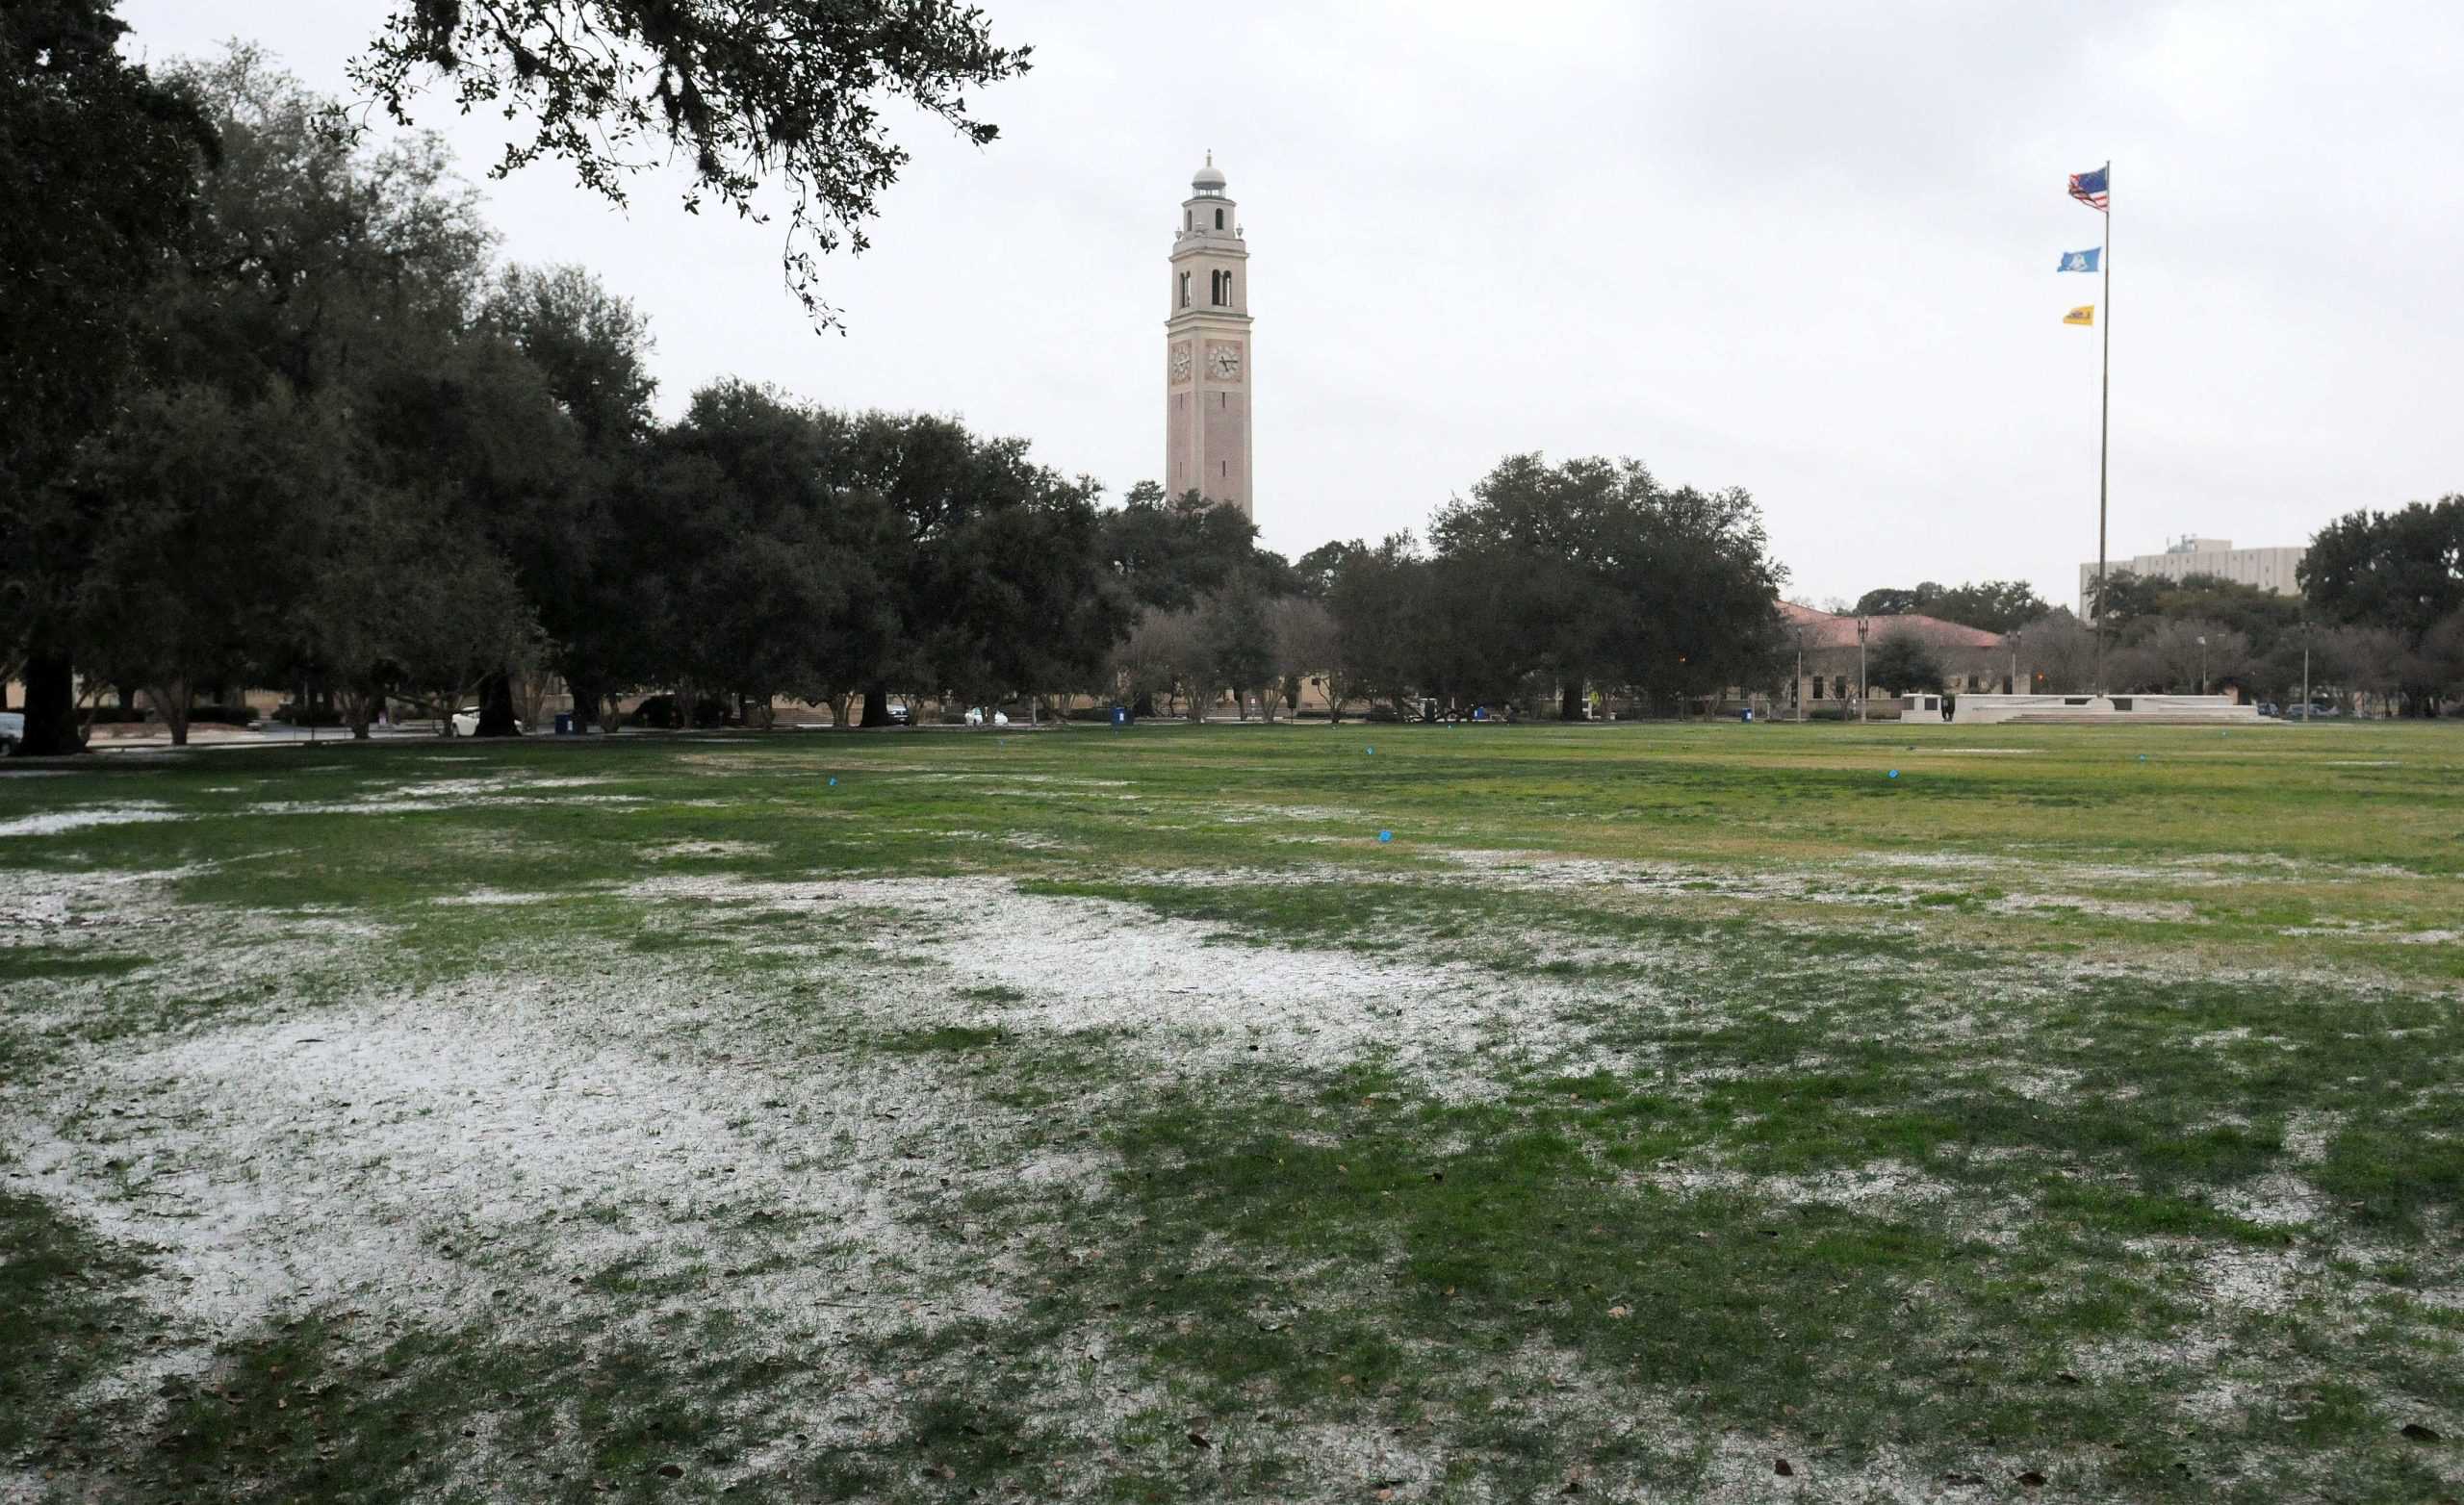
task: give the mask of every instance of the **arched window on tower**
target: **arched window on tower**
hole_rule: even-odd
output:
[[[1218,207],[1214,212],[1214,228],[1219,231],[1224,228],[1224,210]]]

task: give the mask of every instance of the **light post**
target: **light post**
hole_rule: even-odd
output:
[[[2196,637],[2195,641],[2200,650],[2198,682],[2198,694],[2202,696],[2206,694],[2205,680],[2206,676],[2206,651],[2208,640],[2202,633]]]
[[[1866,670],[1866,643],[1869,627],[1869,618],[1860,614],[1856,623],[1857,635],[1860,647],[1860,673],[1857,702],[1859,707],[1859,720],[1861,725],[1868,720],[1866,702],[1869,693],[1869,681]]]
[[[1803,671],[1804,657],[1804,632],[1802,627],[1795,629],[1796,650],[1796,672],[1792,694],[1795,701],[1796,720],[1801,724],[1806,721],[1806,684]]]
[[[2301,717],[2305,726],[2311,718],[2312,712],[2310,663],[2311,648],[2311,626],[2305,617],[2300,625],[2303,660],[2301,702]]]

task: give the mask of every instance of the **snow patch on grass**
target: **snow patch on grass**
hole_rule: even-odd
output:
[[[920,1209],[909,1182],[964,1178],[1003,1118],[931,1073],[892,1059],[805,1054],[778,1068],[719,1030],[701,1036],[730,1054],[680,1048],[705,1023],[691,990],[632,979],[621,993],[545,980],[487,983],[260,1017],[88,1060],[22,1095],[4,1129],[23,1152],[8,1183],[50,1200],[113,1237],[161,1250],[149,1298],[214,1337],[237,1336],[284,1312],[352,1308],[512,1330],[603,1297],[591,1288],[615,1267],[644,1287],[618,1297],[634,1319],[671,1304],[760,1313],[833,1330],[1001,1315],[1007,1306],[943,1241],[901,1215]],[[691,1210],[696,1238],[674,1240],[670,1221]],[[139,1105],[134,1116],[96,1118],[100,1105]]]
[[[189,820],[194,817],[189,812],[176,810],[159,802],[133,802],[117,804],[82,806],[0,821],[0,836],[45,836],[97,827]]]
[[[834,929],[832,937],[871,947],[895,967],[877,972],[861,1006],[885,1023],[911,1030],[953,1025],[1069,1034],[1096,1031],[1124,1035],[1175,1063],[1245,1066],[1261,1053],[1285,1062],[1328,1067],[1377,1056],[1421,1075],[1444,1095],[1492,1092],[1499,1084],[1476,1063],[1483,1046],[1538,1031],[1556,1044],[1578,1043],[1580,996],[1569,986],[1456,964],[1387,960],[1342,950],[1246,944],[1226,939],[1218,928],[1106,900],[1025,894],[1006,880],[971,877],[763,884],[728,878],[660,877],[633,884],[622,893],[686,916],[727,900],[822,916],[886,907],[910,918],[891,937],[854,923]]]

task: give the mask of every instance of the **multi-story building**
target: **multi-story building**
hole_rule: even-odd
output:
[[[2212,575],[2284,595],[2300,594],[2297,572],[2306,553],[2306,546],[2235,549],[2230,540],[2186,537],[2169,543],[2165,552],[2108,561],[2109,574],[2127,572],[2140,576],[2179,579],[2192,575]],[[2080,565],[2078,613],[2083,620],[2091,618],[2097,566],[2092,561]]]

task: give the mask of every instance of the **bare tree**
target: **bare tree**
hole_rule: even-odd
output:
[[[1197,614],[1192,610],[1173,611],[1150,610],[1143,614],[1125,639],[1112,651],[1111,666],[1122,693],[1134,702],[1143,698],[1162,698],[1168,714],[1175,714],[1180,695],[1200,696],[1205,655]]]
[[[1304,688],[1312,678],[1321,679],[1325,686],[1331,719],[1340,720],[1342,678],[1337,669],[1339,659],[1338,629],[1332,612],[1322,599],[1290,596],[1273,601],[1269,612],[1278,686],[1289,712],[1296,717]]]
[[[2223,677],[2246,676],[2256,663],[2247,636],[2220,623],[2195,619],[2159,619],[2149,624],[2115,660],[2116,681],[2150,691],[2187,692]]]
[[[2066,609],[2060,609],[2022,628],[2021,673],[2030,677],[2013,687],[2015,692],[2075,693],[2094,690],[2095,650],[2093,630]]]

